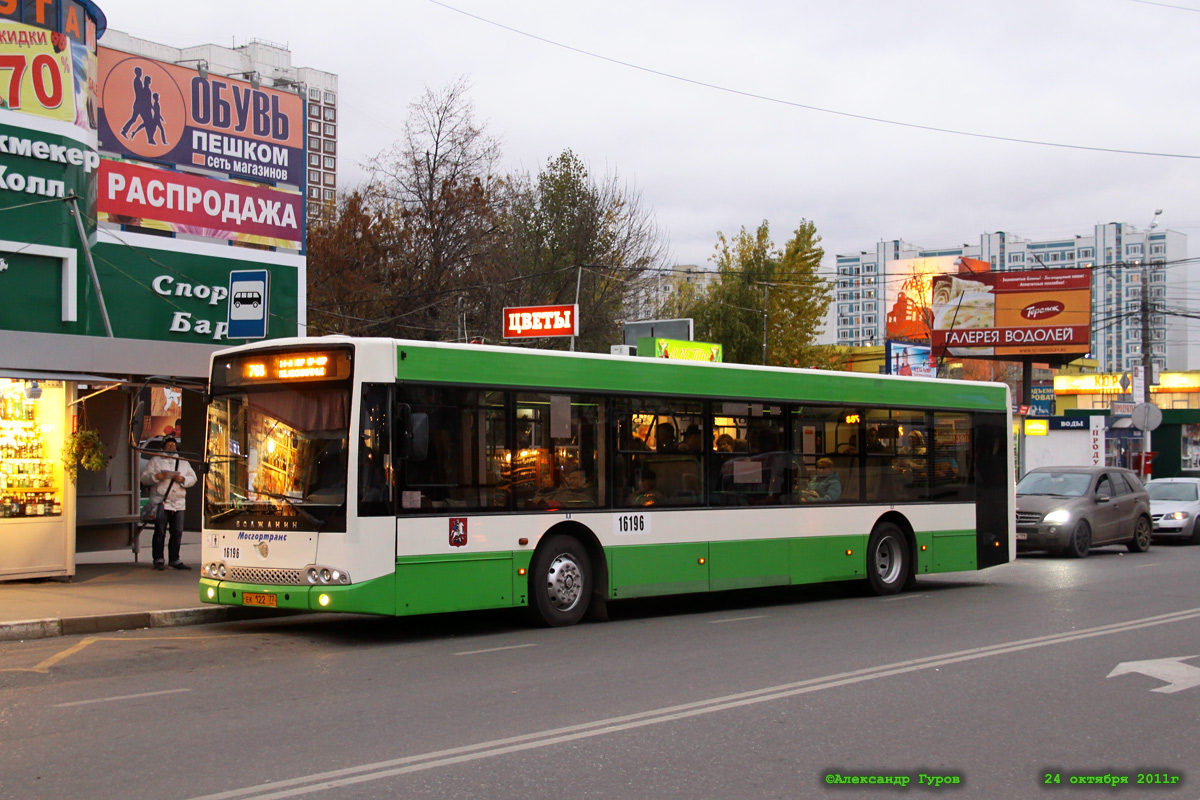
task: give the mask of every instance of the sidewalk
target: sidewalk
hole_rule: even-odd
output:
[[[0,582],[0,641],[30,639],[151,627],[168,627],[272,616],[275,612],[205,604],[199,598],[200,534],[185,531],[180,559],[193,569],[187,571],[168,569],[160,572],[153,569],[148,536],[144,536],[140,561],[135,564],[132,552],[127,549],[76,555],[76,575],[71,580],[45,579]]]

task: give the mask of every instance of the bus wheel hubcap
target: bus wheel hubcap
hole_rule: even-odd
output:
[[[894,539],[887,537],[880,542],[876,552],[876,564],[879,577],[886,583],[890,583],[895,579],[900,567],[900,561],[897,544]]]
[[[568,555],[564,554],[557,557],[551,563],[547,578],[547,584],[548,596],[551,603],[557,610],[564,611],[570,610],[579,602],[583,586],[583,579],[581,571],[577,563]]]

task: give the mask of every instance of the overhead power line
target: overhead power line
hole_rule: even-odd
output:
[[[527,32],[452,6],[438,0],[427,0],[432,4],[512,33],[575,53],[653,75],[725,93],[785,106],[864,121],[938,133],[1004,142],[1093,152],[1181,159],[1200,159],[1200,154],[1183,154],[1081,145],[998,135],[902,121],[844,111],[791,101],[702,81],[643,66],[569,45]]]

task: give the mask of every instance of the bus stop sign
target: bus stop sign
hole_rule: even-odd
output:
[[[227,337],[231,339],[266,339],[268,326],[268,270],[243,270],[230,272],[229,291],[227,301]]]

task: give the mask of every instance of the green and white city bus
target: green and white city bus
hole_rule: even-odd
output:
[[[1010,400],[1005,385],[397,340],[325,337],[278,340],[223,350],[213,355],[206,444],[201,599],[209,603],[397,615],[522,606],[546,625],[569,625],[610,599],[862,579],[880,595],[898,592],[923,574],[981,569],[1010,561],[1015,553]]]

